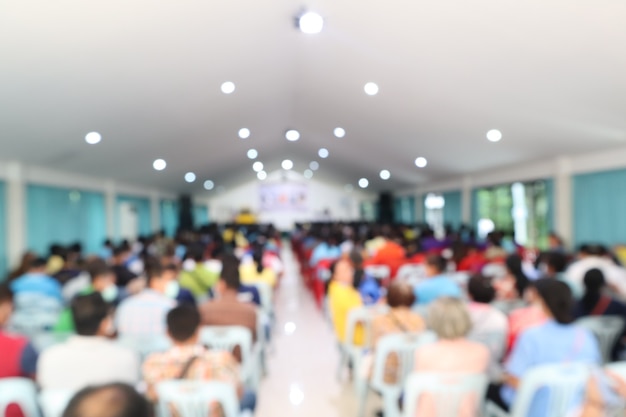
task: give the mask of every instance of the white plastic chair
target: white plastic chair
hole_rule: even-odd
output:
[[[391,276],[391,271],[388,265],[371,265],[365,267],[364,270],[365,274],[373,277],[380,281],[384,281],[388,280]]]
[[[74,395],[75,394],[75,390],[43,390],[39,395],[39,403],[44,417],[61,417],[65,409]]]
[[[372,334],[371,323],[377,311],[372,308],[364,307],[361,307],[350,310],[346,323],[345,340],[340,345],[340,360],[337,372],[337,377],[340,381],[343,368],[352,363],[353,369],[358,370],[358,365],[364,350],[370,347],[372,339]],[[354,337],[358,326],[362,327],[364,334],[364,342],[363,346],[358,346],[354,344]]]
[[[242,326],[203,326],[200,331],[200,343],[205,346],[212,349],[233,352],[237,346],[241,353],[241,379],[251,387],[256,390],[258,386],[261,372],[261,361],[259,345],[253,347],[253,337],[250,329]],[[258,339],[263,335],[257,335]]]
[[[127,336],[118,339],[118,343],[138,353],[142,362],[152,353],[164,352],[168,350],[172,347],[172,342],[166,336],[149,338],[135,338]]]
[[[31,380],[26,378],[6,378],[0,380],[0,415],[4,415],[5,411],[9,404],[17,404],[26,416],[24,417],[40,417],[37,400],[37,392],[35,383]]]
[[[529,370],[523,377],[509,415],[493,403],[488,402],[486,408],[487,417],[532,417],[530,413],[535,395],[541,390],[545,391],[547,398],[547,409],[543,415],[553,417],[561,417],[566,416],[583,396],[585,387],[591,374],[591,365],[584,363],[568,363],[564,364],[554,364],[538,366]]]
[[[451,373],[420,373],[413,373],[408,377],[405,385],[403,417],[415,417],[420,397],[424,395],[430,395],[434,400],[436,413],[430,417],[443,416],[441,417],[457,416],[464,401],[473,401],[475,408],[473,415],[482,415],[488,380],[487,376],[483,374]]]
[[[469,339],[482,344],[486,346],[489,350],[491,355],[494,359],[498,361],[502,359],[506,350],[507,333],[502,331],[494,331],[490,332],[485,332],[477,333],[471,332],[468,336]]]
[[[617,316],[587,316],[576,321],[576,325],[586,328],[594,334],[598,341],[604,362],[607,363],[611,361],[613,347],[623,332],[625,323],[624,318]]]
[[[373,370],[369,381],[362,380],[358,381],[357,388],[360,403],[358,417],[364,417],[369,390],[373,390],[381,394],[383,398],[385,417],[400,417],[398,403],[406,378],[413,372],[415,352],[419,347],[436,341],[436,336],[431,330],[419,333],[404,333],[388,335],[380,339],[376,346]],[[385,382],[385,368],[389,354],[395,354],[398,359],[398,379],[393,383]]]
[[[174,380],[160,382],[156,386],[156,390],[158,397],[158,408],[160,417],[208,417],[210,413],[212,403],[217,402],[221,405],[224,417],[238,417],[240,413],[240,408],[235,389],[232,385],[220,382],[206,381]],[[171,406],[178,412],[178,416],[173,415]]]
[[[418,280],[422,280],[426,278],[426,271],[424,265],[420,264],[405,264],[399,268],[398,272],[396,276],[396,279],[404,281]]]

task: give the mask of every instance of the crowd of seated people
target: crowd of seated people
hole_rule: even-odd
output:
[[[251,415],[256,407],[256,386],[242,379],[242,346],[237,346],[231,351],[211,350],[201,343],[199,336],[205,326],[219,326],[220,330],[239,326],[249,331],[250,339],[261,346],[270,335],[272,318],[268,314],[274,289],[278,286],[282,272],[280,235],[270,226],[213,225],[194,232],[181,233],[174,239],[168,239],[162,233],[130,243],[125,241],[116,246],[107,240],[98,254],[84,256],[80,245],[65,247],[54,244],[46,258],[31,252],[25,254],[20,264],[0,285],[0,384],[4,378],[29,378],[41,392],[80,392],[64,415],[96,416],[95,405],[108,403],[109,395],[118,394],[129,399],[129,408],[143,415],[146,402],[137,399],[131,389],[146,397],[152,405],[158,402],[157,388],[160,382],[172,380],[217,381],[230,385],[238,395],[241,408]],[[20,417],[25,415],[17,404],[11,404],[7,410],[0,410],[1,417]],[[217,404],[212,415],[222,415]]]
[[[550,234],[545,251],[522,247],[502,233],[493,232],[482,242],[467,227],[438,239],[428,227],[358,223],[319,223],[299,226],[293,235],[293,246],[300,259],[301,269],[306,283],[327,308],[340,346],[349,345],[361,348],[363,356],[359,363],[367,368],[356,375],[367,377],[370,373],[376,345],[386,335],[397,333],[421,334],[429,330],[437,335],[437,343],[417,349],[414,372],[461,372],[487,375],[490,384],[486,393],[489,403],[508,411],[515,401],[516,393],[528,372],[542,365],[581,363],[600,370],[604,364],[598,328],[605,322],[597,321],[594,327],[575,320],[584,317],[617,316],[623,324],[626,320],[626,270],[606,247],[594,244],[582,245],[576,253],[569,253],[557,234]],[[608,372],[598,371],[588,380],[586,394],[581,390],[575,397],[577,410],[573,415],[603,415],[597,411],[614,400],[626,407],[626,381]],[[547,416],[546,392],[532,399],[528,416]],[[374,304],[360,292],[361,282],[375,282],[383,296]],[[624,348],[626,341],[622,330],[611,347],[611,360],[616,361],[626,357]],[[398,374],[398,364],[393,356],[385,361],[386,380],[392,381]],[[348,329],[351,312],[368,311],[371,318]],[[420,404],[420,415],[433,416],[432,404]],[[406,265],[415,266],[413,276],[407,277],[398,273]],[[386,267],[389,276],[381,279],[377,274],[380,266]],[[326,291],[318,295],[319,282],[324,280]],[[460,415],[472,415],[470,403]],[[368,328],[373,335],[369,346],[366,336]],[[346,340],[346,334],[354,335],[354,340]]]

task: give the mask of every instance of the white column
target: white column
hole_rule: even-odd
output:
[[[21,257],[27,248],[26,238],[27,234],[26,223],[26,190],[24,178],[23,166],[18,162],[9,162],[7,165],[7,216],[6,220],[7,228],[6,242],[8,265],[11,268],[20,262]]]
[[[470,225],[474,227],[477,225],[471,225],[472,219],[472,182],[470,176],[465,176],[462,180],[461,200],[462,208],[462,222],[465,224]]]
[[[151,220],[152,232],[156,232],[156,231],[161,229],[161,222],[160,203],[160,199],[158,191],[154,191],[150,193],[151,213]]]
[[[105,181],[105,204],[107,232],[107,236],[108,238],[117,240],[120,237],[117,235],[116,224],[117,219],[116,200],[117,199],[116,192],[115,181]]]
[[[556,170],[554,180],[554,202],[555,230],[564,240],[568,244],[572,245],[573,233],[573,227],[572,206],[573,202],[572,197],[571,174],[571,160],[566,157],[560,157],[556,159]]]

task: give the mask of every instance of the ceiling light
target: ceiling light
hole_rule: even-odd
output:
[[[319,169],[319,163],[317,161],[313,161],[309,164],[309,168],[313,171],[315,171]]]
[[[257,173],[257,178],[260,180],[265,180],[267,177],[267,173],[265,171],[261,171]]]
[[[381,170],[379,175],[381,179],[386,180],[390,179],[391,175],[389,170],[383,169],[385,170]]]
[[[282,161],[281,166],[284,170],[290,170],[292,169],[294,164],[292,164],[294,163],[290,160],[287,159]]]
[[[423,168],[427,166],[427,162],[426,158],[422,157],[419,157],[415,159],[415,165],[420,168]]]
[[[255,172],[259,172],[263,170],[264,166],[264,164],[262,162],[258,161],[253,164],[253,169]]]
[[[298,26],[300,30],[304,33],[309,34],[317,34],[321,32],[324,25],[324,21],[321,15],[314,12],[307,12],[298,17]]]
[[[196,174],[192,172],[187,172],[184,177],[185,181],[189,183],[193,183],[196,179]]]
[[[203,187],[207,190],[211,190],[213,189],[215,185],[213,181],[209,180],[206,180],[203,185]]]
[[[290,129],[292,130],[288,130],[285,135],[286,139],[293,142],[294,141],[296,141],[300,139],[300,133],[296,130]]]
[[[323,159],[328,158],[329,154],[329,151],[325,148],[320,148],[318,152],[319,157]]]
[[[367,95],[373,96],[379,93],[379,89],[378,85],[372,82],[368,82],[364,87],[364,90]]]
[[[161,171],[165,169],[167,165],[166,161],[162,159],[156,159],[153,163],[153,168],[158,171]]]
[[[338,127],[334,129],[334,135],[338,138],[342,138],[344,137],[346,133],[344,129],[340,127]]]
[[[347,192],[352,192],[354,189],[353,185],[349,184],[347,184],[344,186],[344,190]]]
[[[309,169],[306,169],[303,174],[306,179],[311,179],[313,176],[313,171]]]
[[[250,135],[250,130],[246,128],[243,128],[239,130],[238,135],[241,139],[247,139]]]
[[[258,157],[258,153],[256,149],[249,149],[247,152],[247,157],[250,159],[255,159]]]
[[[85,142],[92,145],[99,143],[101,140],[101,135],[97,132],[89,132],[85,137]]]
[[[499,130],[495,129],[491,129],[493,130],[489,130],[486,135],[487,139],[492,142],[497,142],[501,140],[502,138],[502,134]]]
[[[235,90],[235,85],[233,82],[227,81],[228,82],[224,82],[221,86],[221,91],[225,94],[230,94],[234,92]]]
[[[369,181],[365,178],[361,178],[358,182],[359,187],[362,188],[367,188],[369,184]]]

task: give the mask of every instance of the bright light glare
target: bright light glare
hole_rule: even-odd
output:
[[[323,18],[318,14],[313,12],[308,12],[299,17],[298,21],[300,30],[304,33],[309,34],[317,34],[321,32],[323,28],[324,24]]]
[[[365,178],[361,178],[358,182],[359,187],[363,188],[367,188],[369,184],[369,181]]]
[[[206,190],[212,190],[214,187],[215,186],[214,182],[210,180],[206,180],[203,185]]]
[[[256,159],[258,155],[258,153],[256,149],[249,149],[247,152],[247,157],[250,159]]]
[[[419,157],[415,159],[415,165],[420,168],[423,168],[427,166],[427,162],[426,158],[422,157]]]
[[[293,142],[294,141],[296,141],[300,139],[300,133],[296,130],[291,129],[293,130],[288,130],[285,135],[286,139]]]
[[[196,174],[192,172],[187,172],[184,177],[185,181],[189,183],[193,183],[196,179]]]
[[[317,171],[319,168],[319,163],[317,161],[313,161],[309,164],[309,168],[313,171]]]
[[[284,170],[290,170],[292,169],[294,165],[292,161],[287,159],[282,161],[281,166]]]
[[[297,385],[293,384],[290,387],[290,392],[289,396],[291,404],[295,406],[301,405],[304,399],[304,394],[302,390]]]
[[[260,180],[265,180],[267,177],[267,173],[265,171],[261,171],[257,173],[257,178]]]
[[[367,95],[373,96],[379,93],[379,89],[378,85],[372,82],[368,82],[364,87],[364,90]]]
[[[313,171],[309,169],[306,169],[303,174],[306,179],[311,179],[313,176]]]
[[[294,333],[295,332],[297,327],[295,323],[293,322],[287,322],[284,327],[285,334],[289,335]]]
[[[329,151],[325,148],[320,148],[318,152],[318,156],[323,159],[328,158],[329,155]]]
[[[235,90],[235,85],[233,82],[227,81],[228,82],[224,82],[221,86],[221,91],[225,94],[230,94],[234,92]]]
[[[253,169],[255,172],[259,172],[263,170],[264,169],[264,165],[262,162],[258,161],[253,164]]]
[[[239,130],[238,135],[241,139],[247,139],[250,135],[250,130],[246,128],[243,128]]]
[[[340,127],[338,127],[334,129],[334,135],[338,138],[342,138],[344,137],[346,133],[344,129]]]
[[[167,165],[166,161],[162,159],[156,159],[153,163],[153,168],[158,171],[161,171],[165,169]]]
[[[93,145],[99,143],[101,140],[101,135],[97,132],[89,132],[85,137],[86,144],[87,143]]]
[[[386,170],[381,170],[379,175],[381,179],[386,180],[390,179],[391,176],[390,171]]]
[[[501,140],[502,138],[502,134],[499,130],[495,129],[493,129],[488,131],[486,136],[489,141],[493,142],[497,142]]]

